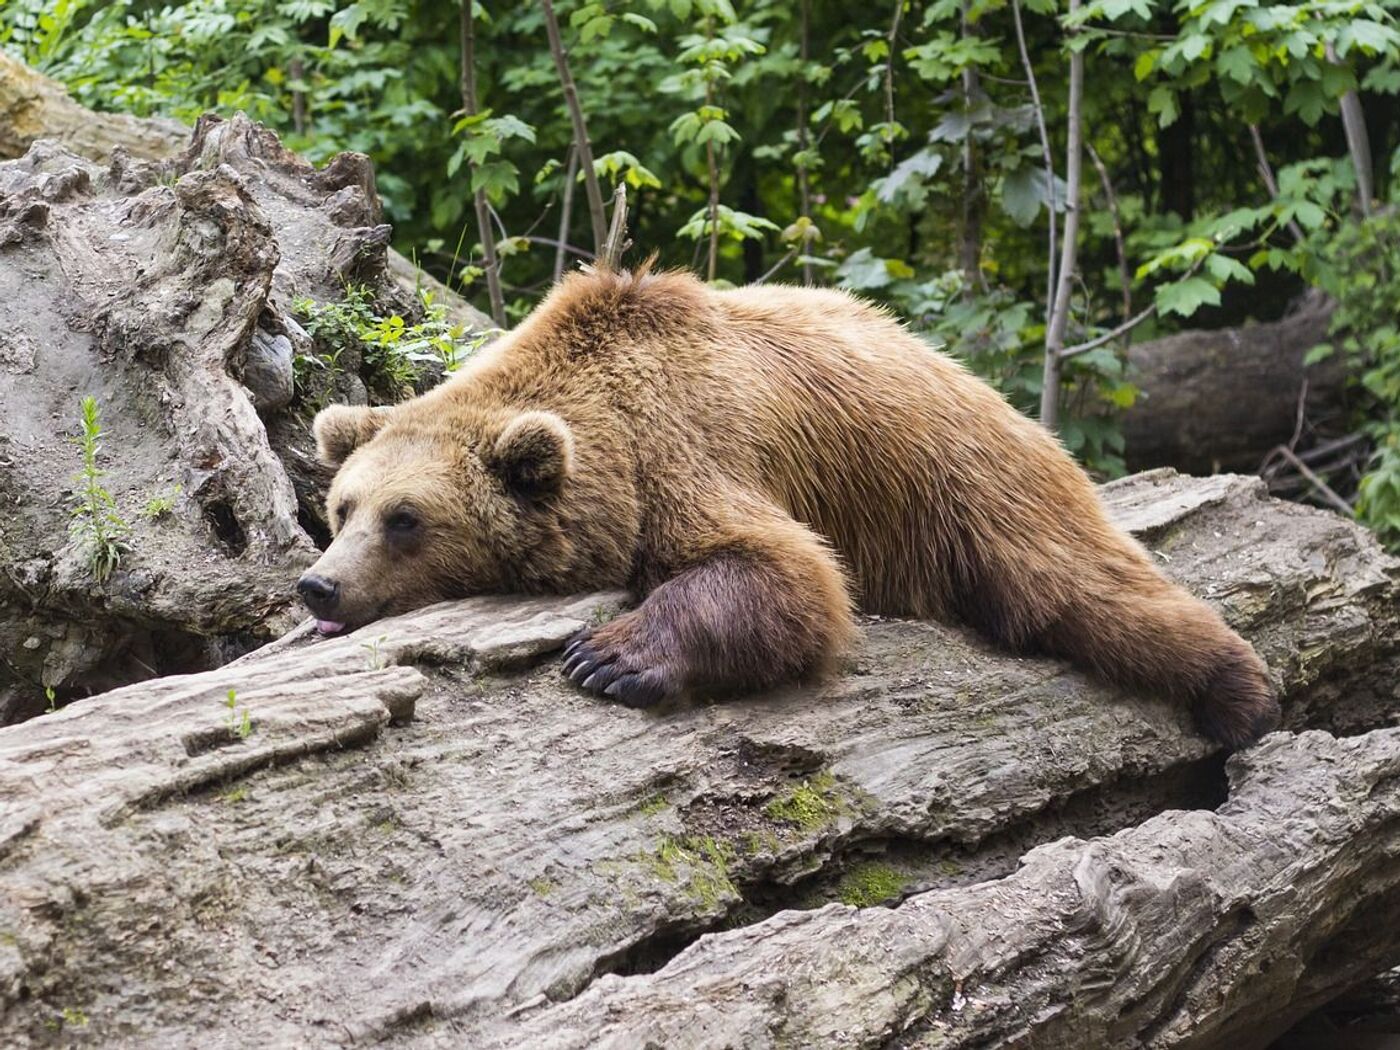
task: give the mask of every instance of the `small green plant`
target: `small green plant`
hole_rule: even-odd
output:
[[[113,497],[101,482],[107,472],[97,465],[103,434],[98,403],[93,396],[85,396],[81,403],[81,435],[75,440],[82,453],[83,466],[76,479],[77,485],[70,533],[87,548],[88,566],[95,580],[103,583],[119,564],[127,548],[125,538],[129,532],[129,526],[118,514]]]
[[[248,796],[247,788],[243,785],[239,785],[220,794],[220,799],[227,804],[236,804],[245,801]]]
[[[241,739],[246,740],[253,731],[250,710],[245,706],[239,708],[236,690],[230,687],[222,704],[226,707],[225,724],[230,731]]]
[[[169,515],[174,509],[175,501],[182,491],[182,485],[176,484],[164,492],[151,497],[142,508],[142,515],[149,520],[155,521]]]
[[[57,707],[55,690],[50,686],[45,686],[44,691],[47,703],[44,713],[52,713],[56,711]]]
[[[487,333],[473,333],[464,326],[448,321],[446,307],[436,302],[430,289],[417,290],[424,318],[412,325],[397,313],[379,314],[369,287],[350,283],[341,302],[320,303],[305,297],[294,299],[292,306],[319,349],[315,355],[299,355],[294,362],[300,396],[308,398],[315,371],[325,372],[332,383],[345,351],[357,349],[363,362],[365,380],[376,394],[390,403],[410,395],[435,366],[448,373],[456,370],[487,339]]]
[[[381,635],[366,643],[361,643],[360,648],[367,651],[367,669],[373,671],[381,670],[388,666],[388,660],[386,655],[382,653],[381,646],[387,639],[387,635]]]

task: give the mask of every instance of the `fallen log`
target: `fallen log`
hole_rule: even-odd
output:
[[[50,139],[82,157],[105,160],[119,147],[133,157],[150,160],[178,153],[188,140],[188,129],[176,121],[158,118],[139,118],[117,113],[94,113],[73,100],[62,85],[7,54],[0,53],[0,160],[20,157],[38,138]]]
[[[1390,731],[1350,740],[1282,733],[1224,769],[1180,707],[1096,685],[1058,663],[999,655],[964,633],[925,622],[868,619],[850,666],[826,685],[646,713],[598,703],[572,690],[545,658],[579,625],[611,615],[618,595],[565,600],[484,598],[432,607],[325,640],[306,628],[217,670],[132,685],[0,732],[0,1043],[284,1045],[645,1045],[973,1045],[1001,1036],[1038,1046],[1263,1044],[1269,1032],[1343,986],[1393,965],[1400,744]],[[1155,551],[1169,574],[1216,603],[1267,660],[1284,696],[1287,726],[1349,733],[1395,722],[1400,661],[1400,565],[1353,523],[1326,512],[1268,500],[1258,480],[1150,473],[1105,488],[1112,513]]]
[[[293,312],[295,301],[338,301],[350,280],[367,287],[386,312],[413,319],[423,311],[414,286],[395,275],[371,167],[363,154],[341,154],[319,171],[285,149],[272,133],[242,117],[202,119],[181,154],[146,162],[119,150],[102,166],[42,139],[17,160],[0,163],[0,298],[9,307],[0,345],[0,497],[14,512],[0,521],[0,725],[44,711],[47,689],[58,702],[158,674],[207,668],[280,634],[297,620],[291,582],[313,558],[327,475],[315,460],[309,420],[320,399],[366,402],[359,351],[346,350],[327,366]],[[98,398],[105,435],[98,465],[118,516],[126,523],[125,552],[109,579],[93,568],[83,535],[70,533],[81,454],[73,443],[83,394]]]
[[[1306,352],[1327,340],[1332,305],[1321,297],[1306,299],[1298,310],[1282,320],[1214,330],[1192,330],[1136,344],[1128,350],[1127,379],[1139,387],[1142,396],[1123,416],[1126,460],[1130,471],[1166,466],[1197,474],[1227,471],[1257,472],[1266,456],[1278,446],[1312,438],[1302,426],[1345,429],[1346,371],[1339,356],[1305,367]]]
[[[1300,1016],[1400,957],[1400,867],[1400,728],[1340,740],[1324,733],[1276,734],[1230,762],[1229,797],[1218,809],[1163,813],[1132,829],[1090,841],[1068,838],[1032,849],[1008,878],[917,895],[893,910],[832,904],[818,911],[786,911],[754,926],[705,938],[655,975],[603,978],[573,1002],[539,1012],[501,1045],[564,1048],[667,1046],[1093,1047],[1266,1046]]]
[[[63,85],[0,52],[0,160],[19,158],[39,139],[53,140],[71,153],[106,166],[120,152],[136,160],[158,161],[175,157],[190,145],[191,129],[177,121],[161,117],[139,118],[125,114],[91,111],[71,99]],[[387,269],[402,295],[408,296],[420,287],[432,291],[438,303],[445,304],[452,320],[482,332],[493,327],[489,318],[399,253],[391,249],[387,253]]]

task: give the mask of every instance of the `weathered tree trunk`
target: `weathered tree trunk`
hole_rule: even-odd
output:
[[[290,583],[315,552],[305,529],[317,527],[325,475],[313,461],[307,399],[294,404],[294,359],[311,351],[311,341],[292,314],[292,299],[340,300],[347,280],[361,282],[407,318],[422,311],[414,293],[393,274],[372,169],[364,155],[342,154],[320,171],[285,150],[271,133],[240,116],[229,122],[205,117],[182,154],[158,161],[139,160],[119,148],[104,167],[41,139],[19,160],[0,163],[0,300],[6,307],[0,339],[0,493],[8,510],[0,525],[0,724],[43,711],[49,687],[59,701],[157,674],[209,667],[287,629],[297,615]],[[97,462],[131,532],[120,567],[105,583],[93,579],[82,536],[72,536],[73,480],[82,459],[73,442],[81,397],[97,397],[107,434]],[[327,393],[362,404],[367,394],[352,353],[318,372]]]
[[[72,100],[62,85],[9,56],[0,53],[0,161],[21,157],[38,139],[51,139],[79,156],[102,165],[108,164],[117,149],[138,160],[161,160],[174,157],[188,146],[192,130],[179,122],[162,118],[136,118],[125,114],[90,111]],[[476,330],[490,329],[492,321],[395,250],[387,250],[389,274],[405,297],[421,287],[433,291],[436,301],[445,306],[453,320]],[[256,181],[257,172],[243,172]]]
[[[139,159],[152,160],[168,156],[182,149],[188,140],[188,128],[172,120],[135,118],[124,114],[96,114],[72,100],[63,86],[4,53],[0,53],[0,160],[22,156],[36,139],[49,138],[82,157],[105,160],[118,147]]]
[[[1289,442],[1298,426],[1300,408],[1311,424],[1344,423],[1345,372],[1339,357],[1306,368],[1302,362],[1309,349],[1327,340],[1332,306],[1321,299],[1308,301],[1300,311],[1279,321],[1212,330],[1189,331],[1133,345],[1128,351],[1128,379],[1142,389],[1142,397],[1123,417],[1127,464],[1133,471],[1168,465],[1197,475],[1220,470],[1256,472],[1272,448]]]
[[[600,703],[569,688],[554,664],[532,667],[583,623],[609,614],[618,598],[479,600],[437,606],[324,640],[305,629],[216,671],[130,686],[0,732],[0,1043],[108,1045],[719,1046],[1259,1046],[1324,997],[1399,962],[1400,733],[1274,735],[1227,770],[1177,706],[1111,691],[1054,662],[999,655],[966,634],[924,622],[869,619],[851,664],[829,684],[646,713]],[[1284,694],[1287,725],[1350,733],[1395,721],[1400,650],[1400,567],[1359,527],[1333,514],[1266,499],[1259,481],[1223,476],[1197,481],[1157,472],[1106,487],[1112,513],[1155,551],[1170,575],[1215,602],[1265,657]]]

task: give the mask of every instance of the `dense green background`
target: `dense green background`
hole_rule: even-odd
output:
[[[1334,352],[1346,353],[1365,408],[1356,421],[1376,450],[1358,494],[1360,513],[1392,540],[1400,538],[1400,296],[1390,272],[1400,253],[1390,208],[1400,151],[1398,2],[1264,4],[1242,1],[1093,0],[1073,15],[1055,0],[895,2],[656,0],[556,4],[605,191],[622,179],[631,185],[634,254],[658,251],[664,264],[707,270],[711,190],[718,194],[719,281],[804,280],[842,285],[886,300],[933,340],[947,343],[1030,413],[1039,402],[1047,303],[1047,185],[1063,212],[1066,187],[1046,180],[1044,153],[1015,25],[1020,13],[1058,180],[1065,178],[1068,49],[1085,54],[1084,136],[1104,168],[1085,158],[1080,247],[1068,342],[1087,340],[1155,301],[1158,311],[1132,334],[1277,316],[1310,283],[1342,300]],[[461,6],[448,0],[200,0],[8,0],[0,14],[0,46],[67,84],[77,99],[94,108],[194,119],[203,110],[246,110],[315,160],[352,148],[372,156],[400,249],[487,308],[472,190],[484,188],[491,203],[510,318],[519,318],[551,283],[572,130],[538,2],[476,5],[478,83],[484,117],[461,119]],[[1064,442],[1101,474],[1123,469],[1115,412],[1137,393],[1123,377],[1121,340],[1071,360],[1061,400]],[[1369,134],[1372,218],[1364,219],[1338,103],[1352,92]],[[564,239],[584,253],[595,247],[581,185]],[[1279,185],[1272,195],[1260,171],[1250,127],[1256,129]]]

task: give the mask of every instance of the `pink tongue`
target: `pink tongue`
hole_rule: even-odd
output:
[[[345,624],[340,622],[318,619],[316,621],[317,629],[323,634],[334,634],[344,630]]]

